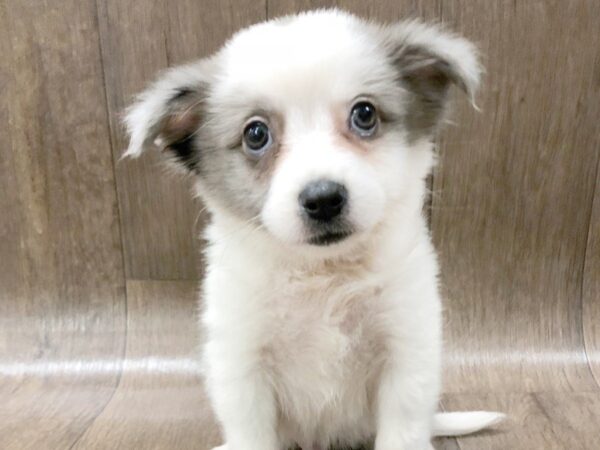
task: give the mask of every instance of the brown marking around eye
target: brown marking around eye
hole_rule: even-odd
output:
[[[363,154],[369,151],[370,148],[369,141],[373,139],[362,139],[350,129],[348,119],[350,113],[348,108],[345,106],[333,110],[332,114],[334,118],[334,123],[336,134],[336,144],[339,144],[340,148],[345,148]]]
[[[273,142],[271,146],[261,158],[254,160],[244,155],[255,170],[258,179],[264,181],[270,179],[281,159],[281,155],[285,153],[285,147],[283,143],[284,133],[284,119],[282,115],[276,112],[260,109],[250,116],[249,120],[253,117],[262,118],[268,126],[272,136]],[[240,151],[243,152],[243,142]]]
[[[393,105],[387,104],[381,99],[376,100],[373,96],[365,95],[361,95],[356,97],[351,103],[333,108],[332,113],[336,134],[339,138],[340,145],[347,147],[361,153],[369,152],[374,144],[389,127],[398,125],[402,116]],[[360,102],[362,99],[373,104],[377,110],[378,120],[377,130],[373,136],[366,137],[362,137],[358,135],[350,128],[349,119],[353,106]]]
[[[279,142],[275,142],[265,155],[257,161],[255,167],[257,171],[257,178],[261,180],[266,180],[270,179],[278,166],[281,159],[281,156],[284,151],[284,146]]]

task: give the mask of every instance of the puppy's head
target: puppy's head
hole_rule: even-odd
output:
[[[137,156],[152,143],[158,144],[166,155],[196,176],[199,191],[213,212],[262,223],[273,237],[292,246],[340,246],[366,235],[384,220],[388,211],[421,202],[423,179],[432,166],[431,140],[443,117],[449,88],[453,83],[472,97],[479,81],[479,67],[472,44],[432,26],[410,22],[380,27],[339,11],[319,11],[259,24],[237,33],[218,54],[192,65],[171,69],[149,88],[128,111],[126,122],[131,139],[126,155]]]

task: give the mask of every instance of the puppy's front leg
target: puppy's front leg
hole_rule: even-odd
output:
[[[409,322],[398,320],[391,334],[393,336],[388,344],[388,357],[380,378],[377,401],[377,432],[375,450],[423,450],[431,448],[430,440],[433,417],[437,407],[440,385],[441,333],[439,302],[432,300],[428,302],[422,301],[413,308],[414,313]],[[423,313],[418,312],[420,306]]]
[[[207,381],[214,408],[222,427],[226,444],[218,449],[223,450],[280,450],[276,430],[276,409],[273,393],[264,376],[258,368],[248,368],[238,362],[232,361],[226,362],[228,358],[222,354],[218,365],[208,369],[209,375]]]
[[[437,371],[437,367],[431,368],[431,372],[421,370],[415,371],[415,367],[408,362],[404,364],[392,361],[384,371],[378,393],[376,450],[425,450],[431,448],[430,442],[432,419],[436,408],[438,388],[437,376],[431,373]]]

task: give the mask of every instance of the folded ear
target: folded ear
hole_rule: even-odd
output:
[[[146,90],[138,96],[134,104],[127,109],[124,120],[130,141],[124,157],[137,157],[150,146],[156,145],[190,170],[195,170],[199,160],[199,150],[196,146],[194,138],[203,121],[205,101],[210,84],[212,65],[209,60],[203,60],[197,63],[173,68],[168,70]]]
[[[475,46],[465,39],[442,30],[439,26],[424,24],[416,21],[394,24],[386,29],[384,43],[393,65],[398,72],[398,78],[403,87],[411,93],[407,114],[407,126],[417,136],[432,134],[441,121],[447,103],[449,86],[454,84],[464,91],[473,103],[480,79],[481,70]]]

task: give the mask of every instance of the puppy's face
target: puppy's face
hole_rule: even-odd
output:
[[[213,211],[219,211],[243,220],[260,222],[278,241],[297,246],[336,246],[368,234],[384,217],[384,212],[422,194],[422,180],[430,168],[432,156],[428,144],[442,119],[449,84],[455,83],[472,96],[480,73],[472,47],[464,40],[444,34],[437,29],[413,22],[380,28],[338,11],[311,13],[260,24],[238,33],[217,55],[193,65],[173,69],[142,95],[130,110],[126,121],[132,138],[127,154],[136,155],[155,140],[170,156],[197,176],[199,190]]]

